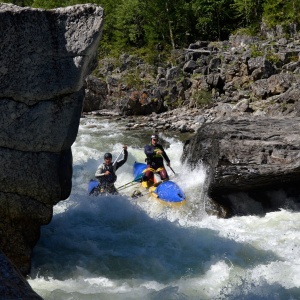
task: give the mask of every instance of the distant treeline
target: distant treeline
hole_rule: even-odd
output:
[[[16,0],[14,1],[2,1],[22,6],[28,6],[47,9],[85,3],[94,3],[104,8],[104,29],[100,47],[100,54],[105,55],[136,49],[147,51],[160,51],[186,47],[192,42],[200,40],[218,41],[228,39],[229,35],[238,31],[253,35],[258,32],[260,23],[264,21],[269,27],[273,27],[277,24],[284,25],[300,22],[300,0],[96,0],[92,1],[78,0]]]

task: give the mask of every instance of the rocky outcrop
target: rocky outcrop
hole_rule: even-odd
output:
[[[106,101],[108,92],[107,85],[105,81],[101,80],[96,77],[92,75],[89,75],[86,79],[85,94],[85,98],[83,106],[83,111],[86,112],[96,111],[97,110],[107,108],[112,108],[113,106],[114,105],[109,105]]]
[[[185,49],[175,49],[170,56],[170,62],[164,64],[160,62],[154,68],[137,57],[123,54],[118,60],[106,59],[99,62],[98,74],[107,84],[109,91],[106,98],[115,103],[115,110],[128,130],[175,131],[188,134],[196,132],[196,136],[186,145],[183,159],[187,159],[191,165],[204,162],[210,170],[207,187],[209,196],[227,209],[228,215],[237,214],[260,213],[284,207],[299,208],[299,194],[297,190],[298,162],[298,119],[300,115],[300,35],[295,26],[291,26],[288,35],[279,25],[272,31],[263,26],[258,36],[232,35],[228,41],[213,42],[197,41]],[[286,194],[285,202],[278,202],[276,197],[270,197],[270,191],[281,187]],[[243,205],[237,199],[243,199],[242,192],[248,193],[248,202],[255,205]],[[91,113],[101,115],[101,110]],[[254,213],[253,207],[258,208]]]
[[[108,93],[102,94],[99,99],[103,99],[99,109],[114,109],[121,115],[151,115],[152,113],[161,114],[176,108],[189,109],[199,109],[204,117],[210,121],[219,117],[264,115],[269,116],[300,116],[298,101],[300,94],[299,86],[300,74],[299,54],[300,50],[300,35],[296,32],[292,32],[290,38],[283,37],[285,32],[278,30],[267,36],[265,28],[263,34],[269,38],[232,35],[228,41],[216,42],[199,41],[189,45],[187,49],[176,49],[171,53],[172,63],[164,64],[162,62],[155,66],[151,66],[135,56],[122,54],[118,59],[104,59],[100,61],[97,71],[98,77],[107,84]]]
[[[289,209],[300,209],[300,203],[300,118],[258,118],[251,119],[230,119],[212,123],[203,124],[193,138],[186,142],[184,149],[183,159],[188,161],[194,167],[201,161],[208,169],[208,196],[212,199],[225,207],[228,212],[228,216],[234,214],[260,214],[282,208]]]
[[[97,64],[97,48],[99,43],[103,21],[103,9],[95,5],[80,5],[52,10],[47,10],[24,8],[8,4],[0,4],[0,33],[1,45],[0,68],[0,110],[1,120],[0,143],[0,214],[1,218],[0,227],[1,236],[0,248],[24,274],[29,272],[31,251],[39,237],[40,226],[51,221],[53,205],[69,196],[72,184],[72,159],[71,146],[77,134],[84,96],[84,80]]]
[[[1,299],[23,299],[38,300],[42,300],[42,298],[34,292],[28,283],[25,279],[20,273],[18,269],[9,261],[5,256],[0,250],[0,294]]]

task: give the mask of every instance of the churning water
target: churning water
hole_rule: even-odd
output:
[[[115,159],[122,149],[122,144],[128,144],[129,157],[127,163],[117,171],[118,179],[116,187],[133,180],[132,167],[134,161],[143,162],[145,157],[142,148],[149,140],[150,132],[126,131],[114,122],[102,119],[82,119],[77,139],[72,148],[74,163],[73,186],[72,193],[66,201],[61,201],[54,209],[54,215],[50,224],[42,228],[40,240],[34,250],[32,260],[33,267],[29,281],[34,290],[46,300],[70,300],[74,299],[87,300],[155,299],[159,300],[184,299],[300,299],[300,213],[283,210],[267,214],[263,217],[253,216],[235,217],[228,219],[221,219],[206,214],[203,187],[205,172],[201,165],[193,171],[179,161],[184,147],[179,138],[173,135],[162,135],[163,140],[167,142],[166,151],[170,158],[176,176],[169,170],[170,179],[178,183],[186,193],[187,205],[177,209],[165,207],[158,202],[145,196],[133,200],[130,195],[136,186],[123,190],[121,195],[114,196],[92,197],[87,195],[88,182],[94,175],[96,168],[103,160],[103,154],[110,151]]]

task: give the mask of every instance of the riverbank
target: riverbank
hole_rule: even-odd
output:
[[[127,130],[142,130],[140,129],[152,130],[156,132],[162,132],[166,131],[171,132],[173,131],[181,133],[192,133],[196,131],[207,119],[202,114],[201,110],[195,108],[191,109],[182,109],[178,108],[178,109],[171,110],[160,114],[154,112],[149,115],[143,116],[139,115],[135,116],[122,116],[118,112],[105,109],[101,110],[94,111],[89,113],[85,113],[81,116],[86,118],[101,117],[108,118],[112,120],[120,122],[120,126],[124,127]]]

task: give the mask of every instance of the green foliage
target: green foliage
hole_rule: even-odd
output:
[[[144,32],[143,25],[144,21],[143,12],[143,8],[139,0],[128,0],[123,2],[123,4],[118,6],[116,9],[115,29],[114,36],[116,40],[115,47],[121,48],[123,49],[129,46],[134,47],[140,47],[145,44],[144,39]]]
[[[265,55],[264,54],[258,47],[257,45],[253,44],[250,47],[251,52],[251,56],[254,58],[261,56]]]
[[[211,40],[222,40],[227,38],[232,30],[235,29],[235,25],[238,20],[236,16],[233,13],[231,6],[233,4],[233,0],[217,0],[213,1],[209,0],[192,0],[192,6],[195,18],[196,18],[196,28],[204,39]]]
[[[300,0],[264,0],[263,10],[264,8],[263,18],[269,27],[274,27],[279,24],[286,25],[292,23],[300,23]]]
[[[194,92],[191,98],[191,102],[192,106],[197,108],[202,107],[209,105],[210,105],[213,103],[213,99],[212,95],[210,91],[200,90],[198,90]]]
[[[145,83],[140,77],[140,75],[138,71],[137,70],[133,70],[122,76],[122,82],[130,89],[139,90],[143,88],[145,84]]]
[[[53,0],[48,0],[50,1],[44,0],[34,0],[32,4],[32,7],[48,9],[52,9],[58,7],[63,7],[68,5],[65,3],[69,1]]]
[[[15,5],[17,5],[23,7],[27,6],[31,6],[33,2],[33,0],[16,0],[12,1],[2,1],[0,2],[7,3],[11,3]]]
[[[28,6],[49,9],[77,4],[94,3],[104,8],[104,24],[103,35],[99,47],[99,54],[101,58],[110,55],[118,57],[124,51],[131,53],[138,51],[145,55],[147,62],[162,66],[167,60],[172,61],[165,55],[173,48],[185,48],[190,43],[200,40],[218,41],[228,39],[230,34],[235,33],[253,35],[258,32],[260,23],[263,19],[270,27],[277,25],[287,25],[293,22],[300,24],[300,0],[150,0],[34,0],[16,0],[7,2],[22,6]],[[162,49],[158,50],[156,45],[161,45]]]
[[[85,0],[34,0],[30,1],[32,2],[31,6],[36,8],[51,9],[59,7],[64,7],[79,4],[84,4],[91,3],[91,1]],[[92,2],[101,6],[101,3],[104,1],[95,0]]]
[[[279,54],[273,52],[269,50],[266,54],[266,59],[271,62],[275,64],[279,63],[280,62],[280,58]]]
[[[170,110],[178,108],[182,106],[184,101],[183,100],[181,97],[178,97],[174,99],[173,100],[170,94],[169,94],[165,96],[164,99],[165,104]]]
[[[236,35],[240,35],[253,36],[257,36],[258,32],[259,32],[259,28],[255,25],[254,24],[248,27],[242,28],[240,28],[238,29],[233,31],[233,34]]]
[[[122,78],[127,86],[127,87],[131,89],[140,90],[143,86],[143,82],[138,75],[140,75],[136,73],[138,72],[134,73],[129,73]]]
[[[254,27],[254,24],[258,24],[261,20],[261,18],[263,10],[263,4],[264,0],[234,0],[234,2],[231,6],[231,7],[234,11],[236,16],[241,19],[240,20],[240,24],[244,27]]]

